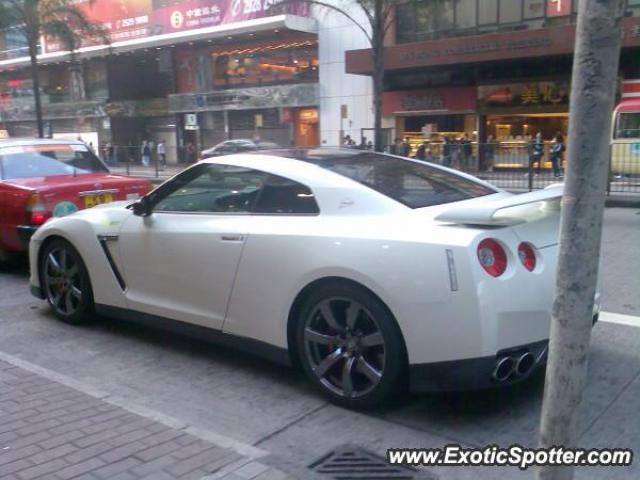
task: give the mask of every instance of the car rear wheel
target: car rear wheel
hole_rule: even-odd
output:
[[[394,319],[382,302],[367,290],[350,284],[325,285],[314,291],[306,300],[301,310],[296,332],[297,350],[305,372],[329,399],[335,403],[350,408],[367,408],[385,404],[402,385],[406,367],[406,359],[401,333]]]
[[[94,312],[93,296],[89,277],[86,267],[79,253],[70,243],[61,239],[56,239],[46,245],[42,253],[40,263],[41,282],[45,296],[55,315],[60,319],[68,323],[75,324],[85,323],[91,320]]]

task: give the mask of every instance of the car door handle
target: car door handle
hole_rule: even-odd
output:
[[[225,235],[221,235],[221,241],[228,242],[240,242],[244,241],[244,236],[240,235],[230,234],[223,234]]]

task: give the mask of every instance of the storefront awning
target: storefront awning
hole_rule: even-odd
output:
[[[224,38],[231,36],[235,37],[276,30],[285,30],[308,33],[317,33],[317,23],[315,19],[289,14],[278,15],[266,17],[186,31],[176,32],[111,43],[110,45],[100,45],[80,48],[74,52],[77,58],[87,58],[127,52],[144,49],[168,46],[185,42],[193,42],[203,40],[212,40]],[[70,59],[70,52],[60,52],[46,53],[38,56],[39,63],[44,64],[64,61]],[[22,67],[29,64],[29,57],[21,57],[12,59],[0,61],[0,70],[8,68]]]

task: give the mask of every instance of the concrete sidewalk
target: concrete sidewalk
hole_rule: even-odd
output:
[[[49,479],[54,480],[134,480],[141,479],[168,480],[172,479],[205,480],[284,480],[288,478],[285,474],[256,460],[267,453],[188,426],[176,420],[141,407],[129,405],[93,388],[13,357],[2,354],[0,361],[0,478],[7,480]]]

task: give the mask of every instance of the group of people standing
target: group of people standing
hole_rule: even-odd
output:
[[[344,138],[343,142],[343,146],[349,148],[354,148],[364,150],[373,150],[373,143],[371,140],[367,140],[367,138],[363,136],[361,140],[360,144],[356,144],[355,140],[352,139],[350,135],[347,134]]]
[[[473,152],[472,143],[468,135],[464,134],[461,138],[445,137],[440,149],[441,156],[440,163],[444,166],[466,170],[473,168]],[[551,162],[554,177],[559,178],[563,176],[563,159],[566,148],[563,134],[558,131],[551,141],[548,151],[548,157]],[[537,174],[541,172],[545,155],[545,142],[540,131],[528,142],[529,167],[532,171],[537,165]],[[496,153],[499,145],[495,140],[492,135],[488,135],[486,142],[478,146],[480,155],[478,167],[479,171],[493,171]],[[429,141],[423,141],[418,147],[413,158],[425,161],[434,162],[439,161],[433,150]],[[389,150],[393,154],[409,157],[411,149],[408,139],[397,138]]]
[[[139,158],[142,165],[146,167],[151,166],[155,153],[159,166],[163,167],[166,166],[166,148],[164,142],[160,141],[155,144],[151,141],[143,140],[140,146],[136,146],[132,144],[125,146],[121,146],[108,142],[102,147],[102,155],[104,160],[108,165],[115,166],[121,163],[135,163]]]
[[[566,150],[566,147],[563,136],[559,131],[553,138],[549,150],[549,155],[552,165],[553,174],[555,178],[559,178],[563,176],[563,170],[562,166],[563,162],[563,155]],[[529,168],[532,172],[536,163],[538,175],[541,171],[544,155],[544,141],[541,132],[538,132],[532,139],[529,145]]]
[[[473,156],[472,142],[467,134],[458,139],[454,139],[446,137],[441,147],[441,164],[445,166],[451,166],[455,168],[459,168],[466,169],[471,167]],[[413,158],[420,160],[431,162],[438,161],[437,155],[432,148],[431,143],[425,140],[418,147]],[[411,147],[407,138],[404,139],[396,138],[394,144],[390,147],[389,152],[393,154],[406,157],[410,157]]]

